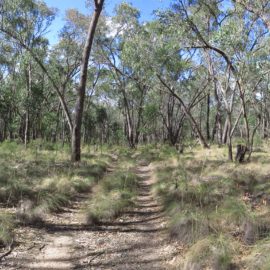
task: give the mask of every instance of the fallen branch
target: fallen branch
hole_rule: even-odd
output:
[[[2,259],[9,255],[13,250],[14,249],[13,242],[14,242],[12,239],[12,242],[9,247],[9,250],[3,254],[1,255],[0,256],[0,261],[1,263]]]
[[[88,264],[89,264],[95,259],[105,253],[105,251],[103,251],[97,254],[90,260],[89,260]]]
[[[40,251],[44,249],[46,245],[44,243],[39,249]]]
[[[33,244],[33,245],[26,249],[28,250],[28,251],[32,249],[36,246],[36,243]]]

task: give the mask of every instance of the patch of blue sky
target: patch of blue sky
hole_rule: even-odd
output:
[[[58,13],[56,18],[53,22],[51,26],[47,35],[51,45],[57,43],[58,37],[58,33],[64,24],[65,11],[68,9],[77,9],[84,14],[90,14],[90,9],[86,7],[85,0],[76,0],[78,1],[70,0],[44,0],[49,7],[53,7],[58,9]],[[150,21],[153,17],[153,11],[159,9],[163,10],[169,7],[171,2],[170,0],[131,0],[126,2],[130,3],[140,11],[141,15],[141,21]],[[119,5],[119,4],[124,1],[120,0],[105,0],[105,10],[107,15],[112,16],[114,13],[115,6]]]

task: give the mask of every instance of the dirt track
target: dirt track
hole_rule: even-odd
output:
[[[136,200],[134,208],[128,210],[119,218],[111,222],[107,222],[97,226],[92,226],[85,224],[82,212],[85,206],[89,194],[81,197],[73,204],[73,208],[67,208],[61,213],[50,216],[41,227],[29,228],[30,227],[20,229],[19,244],[14,250],[0,265],[0,269],[91,269],[170,269],[177,252],[177,247],[173,243],[169,243],[165,233],[166,227],[166,219],[158,202],[151,192],[151,187],[154,180],[151,166],[138,166],[136,173],[140,177],[139,184],[139,194]]]

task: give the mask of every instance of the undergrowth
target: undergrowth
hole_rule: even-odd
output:
[[[111,155],[107,152],[95,152],[87,147],[83,148],[82,155],[82,162],[74,164],[69,161],[69,157],[70,153],[69,148],[54,144],[37,141],[28,146],[27,148],[14,142],[3,142],[0,146],[0,216],[3,209],[7,208],[16,207],[16,220],[24,224],[35,223],[42,220],[44,213],[46,213],[60,210],[64,206],[68,206],[77,193],[89,192],[92,187],[102,178],[108,166],[112,161]],[[11,224],[15,223],[15,218],[9,220],[5,215],[0,217],[1,227],[0,241],[4,244],[8,243],[9,236],[8,232],[13,230]]]
[[[0,247],[3,246],[8,246],[12,244],[14,236],[13,237],[14,221],[11,215],[7,214],[0,214]]]
[[[213,146],[209,149],[199,149],[195,147],[188,149],[182,154],[178,154],[173,148],[161,147],[159,157],[155,159],[156,183],[153,190],[160,198],[170,221],[168,226],[169,234],[172,239],[181,243],[186,247],[186,251],[182,256],[179,262],[179,269],[230,269],[234,267],[245,267],[249,269],[269,269],[269,261],[266,256],[269,245],[270,229],[270,213],[269,209],[270,199],[268,170],[266,160],[270,161],[270,156],[267,149],[253,153],[253,161],[240,165],[235,163],[227,162],[226,149]],[[261,255],[256,257],[255,253],[259,251]]]
[[[87,222],[93,224],[97,224],[104,220],[107,221],[112,219],[118,216],[128,207],[133,205],[134,199],[137,194],[138,181],[136,174],[130,171],[125,170],[121,169],[123,170],[118,170],[106,176],[102,181],[98,191],[97,192],[89,203],[87,210]]]

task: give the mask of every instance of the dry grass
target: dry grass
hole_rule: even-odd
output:
[[[12,216],[8,214],[3,213],[1,214],[0,215],[0,247],[3,246],[7,246],[11,245],[12,242],[14,237],[13,233],[14,225],[14,221]]]
[[[269,257],[270,249],[270,239],[268,238],[258,241],[256,245],[251,248],[251,252],[246,256],[244,256],[243,261],[246,266],[246,270],[266,270],[270,269],[270,255]]]
[[[182,155],[176,154],[172,149],[172,155],[165,154],[166,159],[156,164],[156,180],[155,191],[161,198],[171,220],[169,228],[170,235],[186,246],[187,250],[181,263],[181,269],[227,269],[234,261],[240,267],[250,267],[247,269],[269,269],[269,260],[263,259],[266,253],[263,247],[267,248],[270,235],[270,183],[269,165],[270,159],[270,147],[266,145],[253,153],[251,162],[243,164],[238,164],[227,161],[227,149],[214,146],[209,149],[194,148],[187,151]],[[225,240],[228,252],[219,260],[224,260],[224,264],[214,267],[213,256],[213,249],[220,247],[218,240],[221,234]],[[261,259],[257,260],[255,250],[260,250]],[[238,248],[231,252],[231,246],[237,244]],[[205,250],[205,256],[200,257],[199,254],[204,254],[201,250]],[[196,258],[202,258],[198,263]]]
[[[22,146],[15,143],[4,142],[0,146],[0,214],[10,209],[9,213],[13,213],[13,219],[6,218],[6,215],[0,216],[1,229],[0,236],[0,242],[5,245],[10,237],[10,232],[12,232],[13,224],[16,218],[21,224],[36,223],[41,221],[44,214],[53,211],[58,211],[64,206],[68,205],[78,193],[89,192],[92,187],[102,178],[108,166],[112,161],[111,156],[103,152],[102,154],[91,151],[88,147],[85,147],[82,154],[83,158],[81,163],[73,164],[69,161],[69,149],[60,147],[59,145],[45,144],[41,146],[33,144],[26,149]],[[17,208],[15,215],[11,207]]]
[[[137,182],[138,178],[134,172],[133,174],[132,169],[134,165],[134,161],[132,159],[128,159],[125,155],[119,157],[118,166],[114,170],[114,171],[105,176],[101,182],[93,197],[89,202],[88,206],[86,210],[86,219],[89,224],[97,224],[103,221],[107,221],[112,219],[118,216],[128,207],[132,206],[135,198],[137,194],[138,183]]]
[[[209,236],[198,241],[193,245],[190,248],[183,257],[179,260],[178,264],[180,268],[184,270],[197,269],[204,269],[223,270],[234,269],[233,256],[234,253],[237,249],[237,243],[232,242],[234,240],[226,239],[223,234],[218,236]]]

